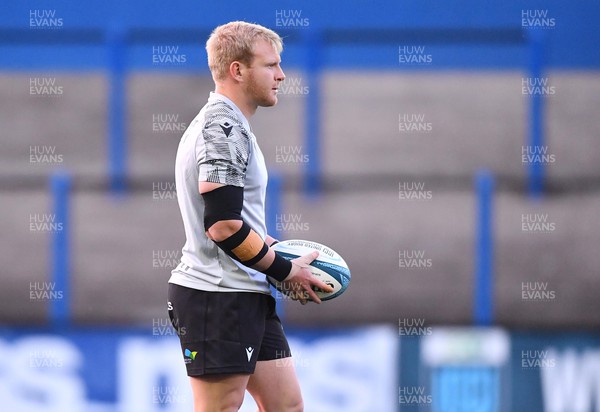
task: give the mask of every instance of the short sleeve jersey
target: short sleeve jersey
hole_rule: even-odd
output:
[[[265,216],[265,199],[268,176],[263,155],[246,118],[233,102],[223,95],[211,93],[207,103],[191,123],[182,137],[177,151],[175,173],[177,197],[185,231],[186,241],[182,251],[181,263],[172,271],[169,282],[191,288],[208,291],[235,292],[243,291],[269,294],[270,290],[264,274],[247,267],[229,257],[211,240],[206,236],[204,225],[204,202],[199,190],[199,182],[210,182],[243,187],[244,199],[242,214],[243,220],[264,239],[266,235]]]

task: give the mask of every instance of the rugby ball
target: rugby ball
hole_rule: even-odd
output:
[[[332,249],[319,243],[305,240],[287,240],[275,244],[272,247],[277,254],[288,260],[291,260],[306,255],[316,250],[319,252],[319,256],[310,264],[309,268],[313,275],[317,277],[325,283],[333,287],[333,292],[327,293],[317,288],[313,289],[322,301],[330,300],[342,294],[348,287],[351,277],[350,271],[344,259],[336,252]],[[286,293],[282,288],[281,282],[267,276],[269,283],[275,287],[279,292]]]

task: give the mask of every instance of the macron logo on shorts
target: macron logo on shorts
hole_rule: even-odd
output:
[[[249,346],[249,347],[246,348],[246,352],[248,360],[248,362],[250,362],[254,348],[253,348]]]

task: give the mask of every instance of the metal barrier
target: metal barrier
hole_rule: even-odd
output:
[[[487,170],[483,170],[478,172],[475,178],[475,185],[477,200],[476,232],[475,243],[475,269],[474,292],[473,320],[475,325],[482,326],[490,326],[494,321],[493,310],[493,253],[494,249],[493,236],[493,201],[494,179],[491,173]]]
[[[50,182],[50,187],[52,198],[54,218],[59,225],[52,235],[51,246],[51,278],[55,289],[62,292],[62,299],[51,299],[49,316],[52,326],[57,327],[67,326],[70,321],[70,303],[71,299],[70,292],[71,281],[70,276],[71,269],[70,232],[71,228],[70,221],[70,199],[71,177],[66,171],[58,171],[51,175]]]
[[[540,153],[544,145],[544,115],[543,96],[538,93],[530,93],[528,124],[529,129],[528,134],[528,144],[534,151],[534,153]],[[530,64],[529,71],[531,79],[542,79],[544,55],[545,55],[545,34],[543,30],[537,29],[532,29],[527,32],[529,42]],[[530,196],[535,199],[539,199],[542,195],[544,182],[544,171],[543,162],[539,161],[529,162],[528,179],[528,188]]]
[[[110,74],[109,107],[108,113],[109,133],[108,139],[109,167],[108,171],[110,186],[113,193],[120,194],[126,191],[128,171],[127,166],[127,151],[128,143],[126,125],[127,107],[126,84],[127,70],[125,61],[127,48],[125,31],[115,26],[108,32],[107,43],[109,54]]]

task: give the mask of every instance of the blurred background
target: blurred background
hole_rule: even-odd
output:
[[[596,215],[600,209],[600,63],[598,23],[600,2],[583,0],[568,4],[557,0],[457,1],[304,1],[206,2],[30,0],[5,4],[0,15],[0,95],[2,99],[0,167],[0,280],[0,406],[10,411],[191,411],[191,396],[176,337],[166,313],[166,284],[185,240],[175,194],[174,161],[179,139],[213,89],[203,46],[213,27],[236,19],[256,22],[279,32],[286,42],[281,64],[286,74],[277,107],[259,110],[250,121],[269,166],[268,214],[270,234],[281,239],[305,238],[331,246],[346,258],[354,277],[345,295],[321,305],[302,306],[275,295],[294,353],[293,362],[301,379],[307,412],[470,411],[524,411],[583,412],[600,410],[600,223]],[[249,397],[241,410],[256,410]]]

